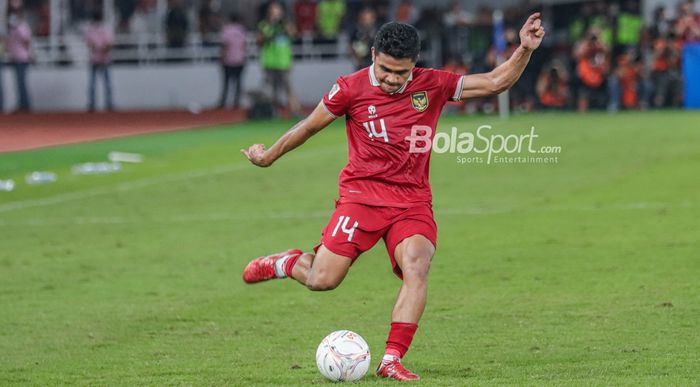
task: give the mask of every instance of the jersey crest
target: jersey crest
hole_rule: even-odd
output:
[[[411,98],[412,105],[417,111],[421,112],[425,111],[428,107],[429,103],[427,93],[426,91],[416,92],[412,93]]]

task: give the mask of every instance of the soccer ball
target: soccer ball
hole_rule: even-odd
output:
[[[362,378],[368,371],[371,359],[369,347],[365,340],[358,334],[348,330],[340,330],[331,333],[323,339],[318,347],[316,354],[316,363],[321,374],[325,377],[333,381],[353,381]]]

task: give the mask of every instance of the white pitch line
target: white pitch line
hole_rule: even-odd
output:
[[[163,176],[146,178],[132,181],[119,183],[113,186],[59,194],[44,198],[16,201],[3,204],[0,205],[0,213],[5,213],[24,209],[58,204],[74,200],[80,200],[92,197],[118,192],[123,192],[152,186],[160,184],[180,181],[228,173],[238,171],[245,168],[254,167],[247,161],[242,161],[234,164]],[[327,153],[337,152],[338,150],[334,148],[325,148],[320,150],[305,152],[301,152],[289,157],[293,160],[314,157]]]
[[[446,215],[490,215],[503,214],[515,212],[533,212],[537,213],[552,212],[577,211],[582,212],[621,210],[648,210],[669,208],[674,209],[692,208],[697,206],[689,201],[684,201],[679,203],[651,202],[637,202],[613,204],[608,206],[598,206],[594,205],[582,206],[558,207],[539,208],[531,210],[524,208],[495,208],[491,209],[481,208],[453,208],[439,209],[435,210],[435,214]]]
[[[323,218],[330,217],[332,210],[320,212],[289,212],[285,213],[249,214],[234,213],[232,214],[221,213],[209,214],[197,214],[177,215],[168,217],[148,218],[110,216],[100,217],[53,218],[43,219],[31,219],[13,222],[8,222],[0,220],[0,227],[13,227],[17,226],[44,227],[87,225],[119,225],[142,224],[173,224],[182,223],[186,224],[198,222],[221,222],[251,220],[278,220]]]
[[[5,222],[0,220],[0,227],[46,227],[92,225],[119,225],[142,224],[176,224],[181,223],[185,224],[199,222],[221,222],[255,220],[321,219],[329,218],[333,210],[324,211],[302,212],[246,213],[233,213],[183,214],[166,217],[149,218],[125,217],[118,216],[34,219],[12,222]],[[518,212],[531,212],[542,213],[567,211],[590,212],[616,210],[626,211],[631,210],[653,210],[665,208],[680,209],[697,207],[691,202],[683,202],[679,204],[663,203],[648,203],[641,202],[614,205],[609,207],[591,206],[569,207],[557,207],[533,210],[512,208],[506,209],[488,209],[472,207],[436,209],[435,214],[440,216],[481,215],[497,215]]]
[[[217,168],[164,176],[150,178],[146,178],[129,182],[125,182],[112,186],[60,194],[45,198],[27,200],[7,203],[0,206],[0,213],[4,213],[29,208],[58,204],[74,200],[79,200],[111,193],[128,191],[160,184],[231,172],[247,167],[244,163],[238,163],[224,168]]]

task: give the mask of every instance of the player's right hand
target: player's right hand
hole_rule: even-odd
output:
[[[241,148],[240,152],[245,155],[248,160],[255,165],[261,167],[267,167],[271,165],[271,162],[265,157],[266,149],[263,144],[255,144],[250,146],[247,150]]]
[[[529,17],[519,33],[522,47],[529,50],[534,50],[539,47],[544,37],[545,33],[544,27],[542,26],[541,13],[537,12],[529,16]]]

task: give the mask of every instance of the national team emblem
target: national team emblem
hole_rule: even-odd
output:
[[[369,115],[375,115],[376,113],[376,107],[374,105],[370,105],[368,108],[368,111]]]
[[[428,101],[427,91],[421,91],[412,93],[411,98],[412,105],[417,111],[421,112],[425,111],[428,107],[429,102]]]

